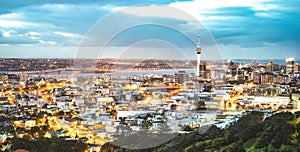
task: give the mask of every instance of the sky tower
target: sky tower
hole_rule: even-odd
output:
[[[200,32],[198,32],[197,49],[196,47],[197,59],[197,73],[196,74],[198,78],[200,75],[200,62],[201,54],[200,39]]]

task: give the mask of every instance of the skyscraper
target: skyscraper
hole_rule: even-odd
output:
[[[294,72],[294,58],[290,57],[292,58],[287,58],[286,61],[286,74],[293,74]]]
[[[274,64],[273,61],[271,61],[267,64],[266,68],[266,72],[273,72],[274,68]]]
[[[196,76],[199,77],[200,75],[200,62],[201,54],[200,39],[200,32],[198,32],[198,38],[196,51],[197,55],[197,71]]]
[[[188,81],[189,80],[189,76],[188,73],[187,73],[184,71],[178,71],[178,73],[175,73],[175,77],[174,75],[175,79],[175,83],[180,84],[182,84]]]
[[[294,66],[294,72],[297,73],[299,72],[299,64],[297,62]]]

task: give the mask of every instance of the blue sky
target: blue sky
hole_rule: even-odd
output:
[[[201,43],[204,55],[208,58],[217,51],[221,53],[220,58],[229,59],[243,58],[272,59],[284,59],[288,57],[294,57],[298,60],[300,56],[300,20],[300,10],[299,1],[293,0],[286,1],[272,0],[201,0],[187,1],[153,0],[143,4],[136,0],[126,1],[103,0],[99,1],[89,0],[84,1],[78,0],[47,0],[43,1],[31,0],[0,0],[0,57],[29,58],[39,57],[44,58],[75,58],[79,55],[78,50],[88,52],[89,48],[82,49],[83,44],[88,37],[95,38],[99,41],[103,40],[107,32],[103,31],[96,35],[90,31],[96,30],[104,30],[103,26],[107,26],[105,30],[115,30],[116,26],[127,25],[127,29],[112,36],[108,43],[103,47],[101,42],[94,46],[98,51],[105,47],[101,57],[123,57],[129,58],[137,54],[141,58],[145,57],[160,58],[178,58],[183,55],[190,59],[195,59],[194,49],[200,22]],[[155,6],[173,8],[178,10],[163,11]],[[155,24],[161,24],[170,25],[168,29]],[[111,20],[103,25],[101,21],[106,18]],[[135,25],[137,21],[143,25],[132,27],[128,26]],[[151,25],[145,23],[156,23]],[[174,54],[173,50],[178,50]]]

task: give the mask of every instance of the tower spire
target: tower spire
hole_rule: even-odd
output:
[[[197,36],[197,45],[196,52],[197,54],[201,54],[201,50],[200,39],[200,31],[199,29]]]
[[[196,74],[198,78],[200,75],[200,62],[201,54],[200,39],[200,31],[198,31],[198,35],[197,36],[198,38],[196,51],[197,59],[197,72],[196,70],[197,73]]]
[[[200,31],[199,29],[198,34],[197,39],[198,37],[197,42],[197,48],[200,48]]]

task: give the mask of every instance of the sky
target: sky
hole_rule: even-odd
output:
[[[196,59],[195,49],[198,39],[198,33],[200,33],[200,43],[203,54],[202,58],[211,59],[284,59],[292,56],[298,61],[300,57],[300,19],[300,8],[299,1],[295,0],[284,1],[276,0],[190,0],[181,1],[169,0],[152,0],[145,3],[135,0],[126,1],[110,0],[62,0],[0,0],[0,58],[72,58],[91,57],[104,58],[108,57],[121,58],[148,58],[177,59]]]

